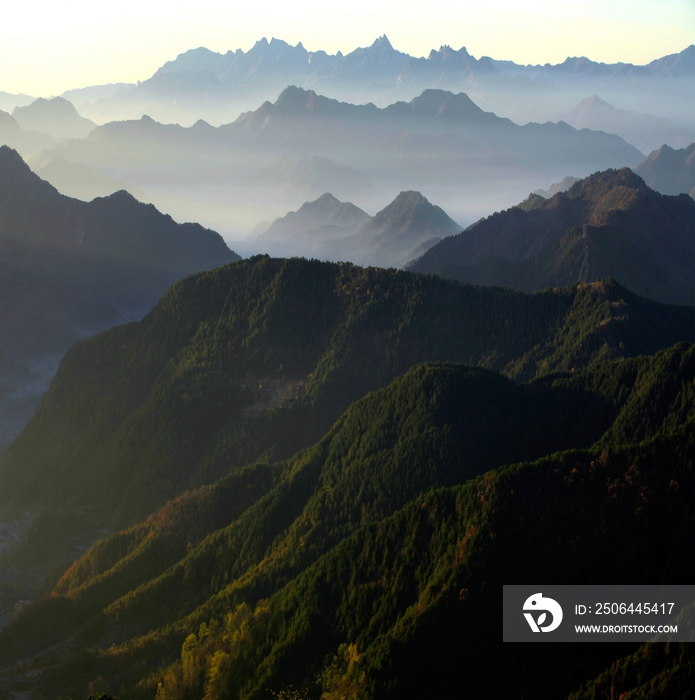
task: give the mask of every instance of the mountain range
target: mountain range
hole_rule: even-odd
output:
[[[220,54],[202,47],[188,51],[161,66],[151,77],[135,85],[110,88],[117,94],[98,100],[98,91],[82,109],[97,122],[138,118],[146,113],[161,121],[191,124],[201,117],[215,124],[227,123],[235,114],[275,95],[291,84],[319,91],[342,100],[364,103],[370,101],[382,106],[399,99],[408,99],[430,87],[472,93],[486,108],[520,121],[545,121],[592,92],[601,92],[605,97],[641,113],[656,104],[670,111],[659,116],[694,128],[686,94],[695,73],[695,46],[691,45],[682,52],[657,59],[642,67],[626,63],[602,64],[583,57],[569,57],[562,64],[526,66],[487,57],[475,58],[464,47],[458,50],[445,45],[423,57],[413,57],[394,48],[386,36],[380,36],[371,46],[358,48],[346,55],[306,50],[300,41],[295,47],[279,39],[260,39],[247,53],[240,49]],[[523,101],[516,99],[522,91],[530,98]],[[70,92],[69,99],[77,99],[77,91]],[[110,86],[103,86],[102,93],[108,95]]]
[[[397,267],[416,256],[419,249],[425,250],[442,238],[460,231],[461,227],[440,208],[431,204],[420,192],[402,192],[386,207],[373,217],[349,202],[341,202],[328,192],[315,201],[305,203],[297,210],[275,220],[266,226],[256,227],[255,246],[267,246],[267,251],[274,254],[299,255],[336,261],[340,260],[383,267]]]
[[[438,202],[455,220],[465,223],[517,200],[543,183],[564,177],[569,170],[579,177],[607,167],[637,166],[645,156],[617,136],[586,130],[578,131],[563,123],[529,124],[523,127],[479,108],[467,95],[429,89],[409,102],[396,102],[385,108],[344,103],[293,86],[283,91],[274,103],[266,102],[257,109],[241,115],[235,122],[216,128],[200,121],[190,128],[160,124],[151,119],[110,123],[95,129],[85,139],[67,141],[45,152],[32,164],[36,168],[58,156],[144,190],[156,205],[179,219],[200,221],[221,231],[227,238],[238,240],[260,220],[271,220],[326,192],[366,210],[379,210],[401,191],[415,190]]]
[[[198,698],[235,689],[249,699],[293,687],[308,695],[347,687],[371,697],[419,697],[426,687],[443,698],[468,678],[478,697],[568,695],[638,646],[586,645],[510,653],[499,640],[499,587],[502,581],[532,579],[578,583],[593,581],[595,561],[601,562],[603,581],[688,583],[694,573],[692,559],[681,554],[693,548],[692,428],[693,346],[673,341],[693,338],[693,308],[647,302],[609,281],[528,295],[496,288],[478,288],[392,270],[260,257],[181,280],[141,322],[113,329],[72,347],[33,421],[0,462],[3,506],[44,505],[11,564],[33,571],[47,555],[64,557],[52,575],[51,596],[26,608],[0,637],[6,687],[14,692],[30,683],[41,692],[102,692]],[[105,518],[129,527],[99,541],[59,579],[70,558],[63,537],[89,525],[103,527]]]
[[[662,195],[649,188],[638,175],[626,168],[598,173],[574,183],[566,192],[560,192],[547,200],[534,194],[517,206],[485,218],[457,235],[444,239],[409,266],[412,271],[437,274],[464,282],[483,284],[497,284],[528,291],[612,276],[630,289],[651,298],[679,303],[692,303],[695,292],[695,201],[687,195],[672,196]]]
[[[589,700],[688,700],[695,676],[695,599],[675,620],[687,641],[568,644],[503,644],[503,584],[692,584],[695,579],[695,214],[695,46],[640,66],[568,58],[562,65],[522,66],[442,46],[422,59],[397,51],[383,35],[371,46],[333,56],[274,40],[223,55],[200,48],[181,55],[141,83],[90,86],[47,100],[1,93],[0,145],[0,176],[0,700],[87,698],[91,700],[450,700],[457,697]]]
[[[30,416],[64,352],[79,338],[117,323],[139,317],[151,308],[173,282],[188,274],[238,259],[217,233],[193,224],[178,224],[149,205],[141,204],[124,191],[86,203],[62,195],[31,171],[16,151],[4,146],[0,148],[0,260],[0,349],[34,378],[28,392],[15,385],[11,396],[21,397],[20,406],[13,402],[3,404],[3,420],[12,424],[15,435]]]

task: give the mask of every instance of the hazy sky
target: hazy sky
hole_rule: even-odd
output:
[[[94,0],[34,0],[24,3],[4,3],[0,28],[0,91],[47,96],[72,88],[111,82],[132,82],[148,78],[159,66],[187,49],[204,46],[216,51],[240,48],[246,51],[262,36],[279,38],[294,44],[301,40],[308,50],[348,51],[371,44],[377,36],[386,33],[396,49],[415,55],[427,55],[430,49],[446,43],[457,49],[464,45],[476,58],[485,55],[528,63],[556,63],[576,54],[607,62],[622,61],[643,64],[660,56],[680,51],[695,41],[695,0],[366,0],[312,0],[245,2],[225,0],[166,0],[119,0],[113,3]]]

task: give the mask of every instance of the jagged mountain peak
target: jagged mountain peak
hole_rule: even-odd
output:
[[[379,48],[394,49],[388,38],[386,34],[383,34],[374,41],[370,48]]]

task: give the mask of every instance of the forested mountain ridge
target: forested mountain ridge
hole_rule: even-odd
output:
[[[24,513],[36,513],[20,546],[3,568],[15,597],[34,599],[43,586],[52,585],[75,558],[74,542],[90,543],[105,533],[137,522],[186,490],[213,482],[251,463],[281,461],[319,441],[351,403],[425,361],[463,362],[499,371],[520,382],[555,370],[578,371],[606,359],[652,353],[679,341],[694,340],[693,308],[659,304],[641,299],[609,281],[528,295],[498,288],[476,288],[428,276],[351,265],[257,257],[180,280],[141,322],[115,328],[72,347],[33,419],[0,460],[0,505],[5,516],[24,522]],[[261,483],[272,484],[272,474],[264,475]]]
[[[548,201],[534,194],[519,205],[481,220],[461,233],[443,240],[408,267],[412,271],[435,273],[464,282],[501,285],[528,291],[611,276],[635,292],[654,299],[679,303],[692,303],[695,292],[695,203],[688,195],[667,196],[650,189],[640,177],[627,168],[596,173],[573,184],[567,191],[556,194]]]
[[[122,525],[141,519],[159,505],[192,486],[216,480],[231,469],[263,458],[282,459],[318,440],[352,402],[425,360],[456,361],[494,369],[521,381],[552,370],[580,369],[602,359],[655,352],[676,342],[693,340],[693,308],[662,305],[636,297],[610,281],[529,295],[501,289],[463,286],[433,277],[351,265],[259,257],[186,278],[172,287],[144,321],[110,330],[75,346],[66,357],[37,414],[0,462],[0,497],[4,503],[26,504],[47,499],[86,505],[99,501],[101,514],[111,513]]]
[[[89,682],[104,690],[148,698],[158,686],[163,697],[260,697],[293,685],[312,698],[342,687],[365,697],[419,697],[426,687],[439,697],[466,682],[482,698],[523,691],[529,697],[563,696],[603,670],[613,657],[602,645],[584,645],[581,651],[558,644],[540,657],[535,644],[513,654],[499,642],[499,585],[512,580],[594,583],[599,561],[601,583],[686,582],[693,574],[692,560],[679,554],[693,544],[692,436],[695,359],[692,346],[680,345],[653,356],[595,364],[592,370],[548,375],[522,387],[486,370],[443,364],[422,365],[353,405],[317,445],[277,465],[256,464],[175,501],[141,525],[99,543],[65,575],[51,599],[28,610],[3,634],[0,643],[20,655],[52,644],[82,627],[58,666],[45,670],[41,687],[79,693]],[[597,440],[591,451],[570,451],[469,479],[497,464],[561,445],[587,446]],[[98,650],[88,663],[78,649],[87,645]],[[510,673],[494,673],[501,658]],[[164,658],[169,670],[150,670]]]

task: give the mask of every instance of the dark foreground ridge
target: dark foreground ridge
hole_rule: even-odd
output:
[[[479,697],[564,697],[590,678],[598,678],[618,655],[635,653],[636,645],[502,645],[500,586],[511,579],[559,583],[688,583],[695,573],[692,558],[682,554],[693,549],[693,452],[695,353],[693,346],[682,344],[652,356],[600,362],[583,371],[554,373],[521,386],[489,370],[446,363],[423,364],[351,406],[315,446],[278,463],[257,462],[173,501],[144,522],[96,544],[58,583],[51,598],[28,608],[0,638],[4,658],[25,658],[49,647],[63,651],[25,668],[45,668],[38,685],[41,691],[84,696],[89,686],[132,697],[199,698],[208,697],[260,698],[292,688],[306,698],[331,696],[378,698],[444,697],[464,685]],[[671,682],[678,681],[679,668],[671,666]]]

